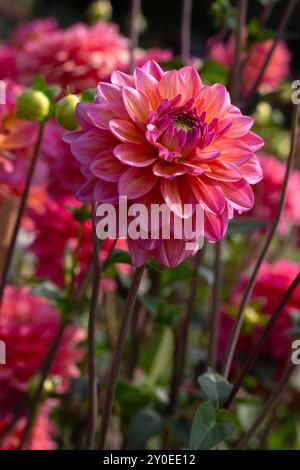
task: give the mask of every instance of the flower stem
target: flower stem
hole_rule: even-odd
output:
[[[290,18],[297,4],[298,0],[290,0],[286,9],[283,15],[280,23],[276,32],[276,34],[273,40],[271,48],[266,56],[263,64],[248,95],[244,104],[244,108],[247,108],[251,102],[256,92],[260,85],[262,79],[271,59],[276,47],[280,41],[283,37]]]
[[[253,366],[267,339],[275,323],[282,312],[284,308],[287,303],[300,282],[300,272],[298,274],[284,295],[275,311],[271,317],[260,337],[256,343],[254,348],[248,357],[238,378],[233,388],[224,405],[225,410],[229,408],[237,394],[242,384],[244,379]]]
[[[35,170],[39,155],[41,147],[45,125],[45,121],[39,124],[39,129],[37,138],[33,153],[33,155],[30,166],[25,186],[20,203],[19,209],[8,250],[6,256],[3,269],[0,286],[0,307],[1,307],[4,291],[6,284],[16,243],[23,215],[25,210],[30,189]]]
[[[138,46],[139,40],[139,25],[141,10],[141,0],[132,0],[131,13],[130,36],[130,54],[129,69],[129,73],[133,73],[135,66],[135,53]]]
[[[105,399],[101,424],[99,445],[99,449],[104,449],[105,447],[109,422],[112,410],[119,370],[126,340],[131,321],[133,311],[139,287],[144,270],[144,266],[136,268],[133,279],[124,308],[122,317],[122,321],[117,343],[112,362]]]
[[[93,240],[93,277],[92,294],[90,306],[88,326],[88,364],[89,386],[89,399],[88,422],[87,445],[87,449],[93,449],[94,447],[97,424],[98,402],[97,379],[96,343],[95,332],[96,332],[97,310],[99,298],[102,269],[102,264],[99,257],[100,244],[96,232],[95,204],[93,207],[93,228],[92,232]]]
[[[219,334],[219,316],[220,300],[222,288],[223,272],[223,247],[224,241],[220,241],[215,244],[214,278],[214,282],[212,296],[212,304],[210,320],[210,340],[208,354],[208,365],[213,368],[217,367],[216,366],[217,360],[217,353]]]
[[[298,135],[299,121],[300,105],[293,105],[292,125],[291,134],[291,143],[282,190],[274,221],[267,236],[260,255],[257,261],[249,281],[238,312],[237,319],[232,332],[225,356],[223,371],[223,375],[227,378],[230,372],[232,362],[237,342],[242,326],[244,317],[244,313],[250,299],[261,267],[266,257],[267,253],[277,229],[283,210],[285,204],[287,188],[295,157]]]
[[[235,40],[234,61],[230,83],[230,93],[233,104],[237,102],[239,98],[240,85],[241,59],[243,44],[243,30],[245,25],[246,19],[248,0],[239,0],[238,8],[237,13],[237,25],[235,33]]]
[[[29,437],[35,419],[38,406],[41,399],[44,385],[46,379],[49,373],[61,341],[67,322],[63,321],[60,324],[53,342],[50,348],[40,369],[40,379],[36,390],[28,413],[28,417],[26,423],[19,445],[18,450],[21,450],[24,446],[26,442]]]
[[[276,389],[267,401],[265,405],[259,414],[251,427],[248,431],[240,441],[237,446],[238,449],[244,449],[256,434],[261,426],[264,422],[271,414],[277,404],[278,404],[282,394],[288,384],[290,378],[296,366],[294,364],[290,363],[283,374],[282,378]]]
[[[167,415],[172,415],[175,411],[177,406],[178,396],[183,377],[187,349],[189,328],[192,316],[194,312],[199,284],[200,273],[199,272],[199,268],[201,264],[203,255],[203,249],[197,251],[197,253],[194,258],[194,271],[191,286],[190,296],[189,297],[186,310],[179,327],[176,342],[176,347],[173,372],[170,391],[170,396],[167,411]]]
[[[191,53],[191,30],[192,12],[193,0],[183,0],[182,11],[181,35],[181,55],[183,64],[187,65],[190,63]]]

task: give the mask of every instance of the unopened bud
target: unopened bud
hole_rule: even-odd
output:
[[[97,0],[99,1],[92,2],[88,8],[87,12],[88,18],[91,23],[95,23],[100,20],[104,20],[109,21],[111,20],[113,11],[111,3],[109,0]]]
[[[42,122],[49,116],[50,108],[50,100],[43,92],[32,89],[27,89],[17,97],[17,106],[18,116],[23,119],[34,121]]]
[[[78,128],[78,123],[76,119],[76,107],[80,100],[77,95],[69,94],[63,98],[57,103],[55,112],[56,118],[59,124],[64,128],[68,130],[74,130]]]

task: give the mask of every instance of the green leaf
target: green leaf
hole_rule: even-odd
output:
[[[151,408],[143,408],[138,411],[132,418],[129,424],[128,431],[128,438],[127,445],[129,449],[140,449],[144,447],[148,439],[159,434],[162,430],[164,426],[165,420],[158,412]]]
[[[230,221],[228,229],[228,233],[230,234],[241,233],[249,232],[254,230],[268,227],[270,223],[269,221],[255,219],[253,218],[245,218],[247,217],[240,218],[238,217]]]
[[[114,250],[111,256],[105,261],[104,266],[104,270],[113,265],[118,263],[125,264],[132,264],[132,262],[129,253],[126,251],[118,249]]]
[[[46,87],[45,93],[48,98],[52,101],[56,99],[61,92],[62,89],[61,88],[59,85],[53,85]]]
[[[208,371],[199,377],[198,378],[198,382],[204,394],[206,399],[211,401],[217,406],[222,406],[229,395],[232,389],[232,385],[221,375],[212,369],[208,367]]]
[[[210,61],[207,61],[199,71],[201,78],[205,84],[206,83],[212,84],[217,82],[226,85],[228,81],[229,73],[227,69],[222,65],[218,63]]]
[[[33,295],[36,295],[48,298],[50,300],[58,301],[63,299],[65,294],[64,293],[64,292],[51,282],[50,281],[46,281],[33,287],[31,291]]]
[[[37,91],[40,91],[46,93],[47,87],[47,85],[45,79],[42,75],[38,75],[34,80],[32,86],[33,89]]]
[[[87,204],[83,204],[82,206],[78,208],[74,208],[70,206],[66,206],[71,213],[72,213],[76,220],[83,222],[86,220],[90,220],[92,217],[92,215],[89,209]]]
[[[159,379],[171,365],[172,356],[174,345],[173,336],[171,328],[167,327],[163,330],[162,335],[151,366],[147,382],[149,387],[153,387]]]
[[[208,450],[213,448],[224,441],[226,439],[232,436],[235,431],[235,426],[230,422],[225,420],[224,410],[220,413],[216,412],[214,405],[210,401],[206,401],[199,406],[192,424],[189,446],[189,450]]]
[[[92,102],[95,100],[96,96],[96,89],[94,88],[90,88],[85,90],[80,94],[80,101],[85,102]]]

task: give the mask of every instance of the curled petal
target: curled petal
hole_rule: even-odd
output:
[[[110,121],[109,126],[111,131],[117,138],[123,142],[128,143],[126,142],[135,143],[141,143],[145,141],[144,135],[138,127],[132,122],[118,119],[113,119],[115,120]]]
[[[116,183],[108,182],[101,180],[96,180],[98,181],[94,189],[93,195],[95,200],[101,203],[109,203],[114,204],[118,202],[118,187]]]
[[[149,109],[147,98],[141,93],[135,89],[130,87],[125,87],[123,90],[123,101],[128,113],[133,121],[137,123],[138,126],[144,128],[146,123],[148,119]]]
[[[195,208],[195,204],[196,200],[192,192],[187,189],[187,180],[183,177],[178,177],[172,180],[164,179],[166,178],[161,179],[160,186],[163,197],[170,210],[175,213],[178,217],[185,218],[189,218],[193,213]]]
[[[256,156],[254,154],[246,163],[241,166],[241,169],[243,177],[249,184],[255,184],[259,182],[263,177],[263,171],[259,162]]]
[[[212,180],[205,176],[195,177],[189,176],[189,180],[191,188],[194,193],[197,200],[199,204],[203,205],[207,209],[216,215],[223,213],[225,206],[225,199],[224,194],[222,190],[219,185],[215,184]]]
[[[157,177],[152,173],[152,168],[148,169],[144,168],[143,169],[135,168],[131,168],[122,175],[119,181],[118,188],[120,196],[125,196],[129,199],[135,199],[142,196],[146,194],[154,187],[157,182]]]
[[[235,165],[229,163],[225,163],[218,160],[215,162],[211,162],[210,165],[210,173],[206,173],[208,177],[218,181],[226,181],[233,182],[241,180],[244,176]]]
[[[100,104],[108,103],[112,103],[116,105],[121,106],[123,105],[122,92],[122,87],[119,85],[107,83],[100,83],[97,87],[97,97]]]
[[[182,88],[184,84],[183,78],[181,76],[178,71],[174,70],[168,72],[166,72],[161,79],[159,83],[159,91],[162,97],[171,100],[175,98],[179,95],[181,95]]]
[[[112,150],[100,152],[96,157],[96,160],[93,160],[91,164],[90,169],[93,175],[105,181],[110,182],[117,182],[120,178],[123,173],[127,168],[114,156]]]
[[[158,80],[151,75],[146,73],[143,69],[137,68],[134,73],[136,85],[137,90],[141,92],[146,95],[150,103],[153,110],[156,110],[161,100],[161,97],[158,88]]]
[[[219,241],[223,238],[225,233],[227,229],[230,218],[228,209],[227,204],[222,214],[216,215],[210,213],[206,211],[205,214],[205,220],[204,224],[205,230],[205,237],[209,240],[213,242]]]
[[[190,66],[187,66],[180,69],[179,72],[180,75],[183,79],[185,86],[181,89],[182,101],[184,103],[190,99],[195,97],[199,92],[203,86],[203,84],[200,78],[199,74],[195,68]]]
[[[177,165],[175,162],[174,164],[166,162],[161,161],[157,163],[156,163],[153,168],[153,172],[156,176],[168,179],[169,180],[173,179],[177,176],[184,175],[187,171],[187,169],[183,166]]]
[[[253,192],[251,186],[247,182],[243,181],[232,183],[226,183],[224,182],[220,183],[224,192],[226,198],[229,202],[232,207],[238,211],[243,212],[248,210],[252,208],[254,203],[254,197]]]
[[[85,203],[92,202],[93,202],[94,198],[94,189],[97,182],[97,178],[92,178],[88,180],[80,187],[80,188],[75,195],[76,198],[80,201]]]
[[[120,71],[114,71],[111,76],[111,80],[112,84],[114,84],[118,85],[122,87],[130,87],[134,86],[134,80],[133,76]]]
[[[109,124],[111,120],[118,118],[127,119],[128,115],[124,107],[125,106],[120,106],[112,104],[101,104],[89,103],[89,109],[87,109],[87,114],[91,121],[94,126],[103,129],[108,129],[110,128]]]
[[[114,154],[122,163],[133,166],[138,167],[144,167],[152,164],[156,158],[153,152],[153,148],[149,146],[141,144],[130,144],[132,143],[125,144],[125,143],[117,146],[114,150]]]
[[[205,111],[207,116],[207,120],[209,123],[215,118],[219,119],[223,116],[227,109],[230,103],[230,98],[228,93],[226,89],[223,85],[219,84],[215,84],[211,86],[204,86],[200,91],[196,99],[195,103],[200,112]]]
[[[93,158],[97,154],[105,148],[112,148],[115,142],[113,137],[110,132],[103,130],[97,129],[93,129],[89,131],[84,133],[83,133],[73,142],[71,144],[72,153],[78,161],[84,164],[88,164]]]
[[[158,63],[153,60],[149,60],[141,67],[143,71],[151,75],[158,80],[162,77],[164,73],[162,69],[158,64]]]
[[[254,152],[260,150],[264,145],[264,140],[252,131],[250,131],[239,139],[245,144]]]

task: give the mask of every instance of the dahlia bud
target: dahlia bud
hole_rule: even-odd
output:
[[[89,20],[91,23],[95,23],[100,20],[104,20],[109,21],[111,20],[113,11],[111,3],[109,0],[97,0],[99,1],[92,2],[89,7],[87,11],[87,15]]]
[[[18,116],[23,119],[34,121],[42,122],[49,116],[51,103],[49,99],[43,92],[32,89],[27,89],[17,97],[17,102]]]
[[[76,118],[76,107],[80,100],[78,96],[73,94],[69,94],[63,98],[57,103],[55,112],[56,118],[59,124],[64,128],[68,130],[74,130],[79,127]]]

